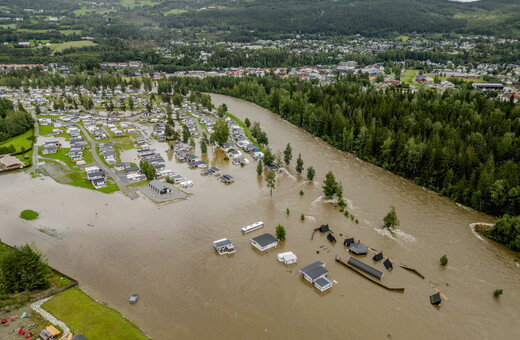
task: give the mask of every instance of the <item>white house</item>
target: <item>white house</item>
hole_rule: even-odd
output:
[[[283,253],[279,253],[277,256],[278,261],[282,262],[286,264],[292,264],[297,263],[298,260],[296,255],[292,252],[285,252]]]

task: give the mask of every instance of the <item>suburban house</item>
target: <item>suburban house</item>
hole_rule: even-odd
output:
[[[107,186],[106,179],[104,178],[96,178],[98,179],[93,179],[91,182],[96,189],[102,188]]]
[[[158,193],[162,195],[163,194],[169,193],[171,192],[171,188],[164,182],[158,180],[154,180],[149,183],[149,188]]]
[[[333,283],[331,280],[326,277],[328,275],[328,271],[325,267],[325,263],[317,261],[299,270],[299,272],[304,278],[306,280],[311,283],[314,283],[315,288],[316,288],[322,292],[332,287]]]
[[[252,245],[256,248],[261,251],[265,251],[278,245],[278,240],[272,235],[268,233],[259,236],[251,239]]]

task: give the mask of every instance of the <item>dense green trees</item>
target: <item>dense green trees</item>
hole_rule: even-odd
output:
[[[23,291],[31,291],[37,289],[43,289],[49,286],[47,278],[48,267],[43,261],[42,254],[27,245],[4,250],[0,254],[0,288],[2,292],[11,293],[15,293]]]
[[[276,238],[281,241],[284,241],[286,238],[286,231],[284,227],[280,223],[276,228]]]
[[[30,114],[25,111],[22,107],[15,111],[13,104],[10,100],[4,98],[0,98],[0,142],[4,141],[10,138],[21,134],[34,127],[33,126],[34,122]]]
[[[222,146],[225,142],[226,143],[229,137],[230,131],[229,133],[229,128],[227,122],[223,119],[218,119],[215,124],[214,127],[214,131],[211,136],[212,140],[213,140]]]
[[[520,251],[520,216],[515,216],[513,217],[506,214],[496,222],[496,224],[491,228],[484,232],[484,235],[490,238],[502,243],[506,245],[513,250]]]
[[[415,92],[404,92],[400,89],[377,90],[362,76],[350,73],[334,84],[317,87],[310,82],[303,82],[295,79],[257,78],[225,78],[183,79],[182,84],[188,83],[200,90],[222,93],[249,100],[271,110],[290,122],[321,138],[338,149],[350,152],[365,160],[413,180],[420,185],[454,199],[459,202],[485,212],[498,215],[505,214],[520,215],[520,105],[487,98],[485,94],[469,90],[447,90],[441,94],[431,90],[422,90]]]
[[[334,175],[330,170],[326,175],[322,186],[323,192],[325,197],[332,197],[336,195],[338,191],[338,188],[339,184],[336,180]]]
[[[149,162],[145,160],[141,160],[140,163],[140,168],[142,173],[145,174],[148,180],[152,180],[155,179],[156,175],[156,170]]]

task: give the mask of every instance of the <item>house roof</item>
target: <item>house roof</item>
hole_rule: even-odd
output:
[[[368,250],[368,247],[360,243],[353,243],[349,246],[349,250],[354,253],[358,255],[365,254],[367,254]]]
[[[25,164],[15,157],[10,155],[3,156],[5,157],[0,158],[0,163],[6,167],[10,167],[16,165],[23,165]]]
[[[386,259],[383,263],[386,269],[393,269],[393,266],[390,260],[388,259]]]
[[[430,300],[431,304],[437,305],[441,303],[441,300],[440,293],[435,293],[437,294],[434,294],[430,296]]]
[[[345,238],[344,245],[348,247],[349,246],[356,241],[354,241],[354,238],[353,238],[347,238],[346,240]]]
[[[349,256],[348,263],[349,264],[359,269],[364,272],[377,278],[377,279],[381,279],[383,277],[383,273],[361,261],[357,260],[356,258],[350,257]]]
[[[89,340],[82,334],[78,334],[76,335],[71,339],[74,340]]]
[[[260,245],[262,247],[264,247],[270,244],[277,242],[277,239],[272,235],[268,233],[266,233],[260,236],[250,239]]]
[[[377,261],[381,261],[379,260],[383,259],[383,253],[381,252],[379,253],[378,253],[373,256],[373,260]]]
[[[328,273],[328,270],[324,267],[324,263],[319,261],[317,261],[299,270],[302,273],[308,276],[312,279],[313,279]]]
[[[232,242],[228,239],[221,239],[223,240],[215,241],[214,245],[217,247],[223,247],[228,245],[232,245]]]
[[[170,188],[163,182],[158,180],[154,180],[150,182],[149,185],[156,189],[156,190],[161,191]]]
[[[334,236],[330,233],[327,235],[327,238],[330,242],[335,243],[336,243],[336,240]]]
[[[324,287],[332,283],[332,281],[326,277],[323,277],[315,281],[315,284],[321,287]]]
[[[323,224],[325,225],[321,225],[319,228],[319,231],[323,233],[324,232],[326,232],[330,230],[328,224]]]

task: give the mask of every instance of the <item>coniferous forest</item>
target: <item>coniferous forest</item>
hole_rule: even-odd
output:
[[[256,78],[171,78],[174,88],[183,92],[188,87],[203,91],[225,94],[251,101],[274,112],[285,119],[343,151],[351,152],[362,159],[382,167],[463,204],[493,215],[520,215],[520,105],[488,98],[485,94],[471,90],[448,90],[441,94],[431,90],[421,90],[415,93],[394,89],[379,90],[371,86],[364,76],[351,73],[332,85],[317,86],[311,82],[292,79],[281,80],[274,77]]]

